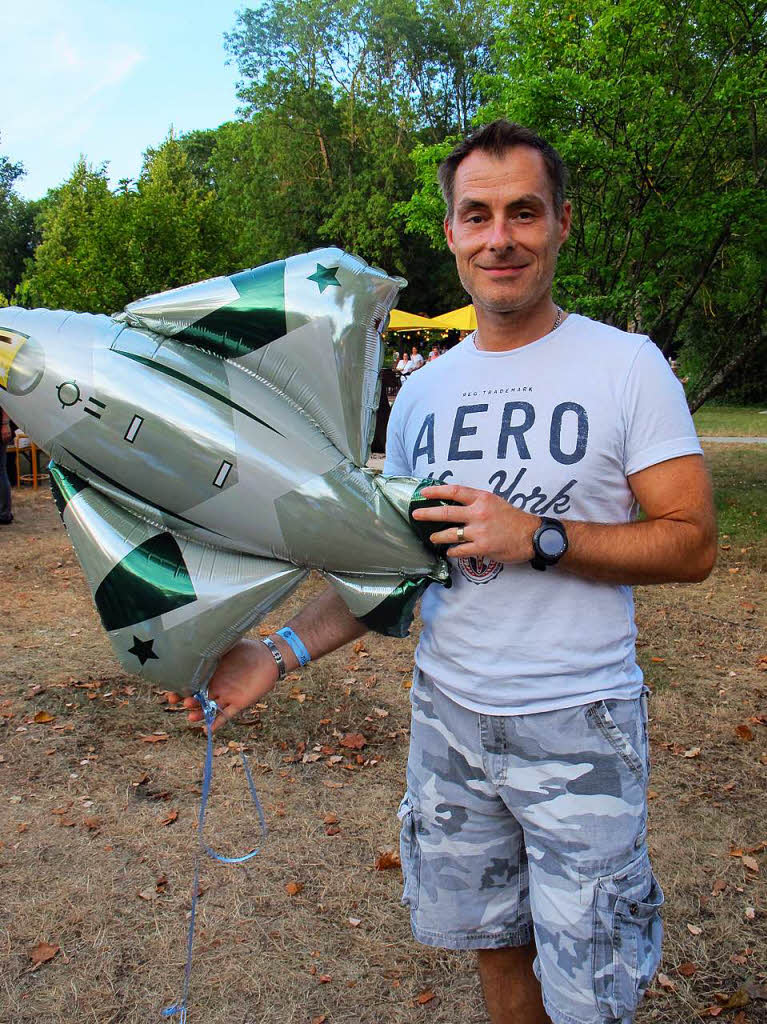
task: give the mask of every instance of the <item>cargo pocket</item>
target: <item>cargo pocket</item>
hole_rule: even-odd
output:
[[[646,768],[645,759],[639,755],[629,739],[614,720],[604,700],[600,700],[588,706],[585,714],[587,721],[599,730],[607,741],[621,758],[635,776],[642,782],[645,778]]]
[[[601,1014],[608,1018],[621,1020],[633,1012],[653,977],[660,961],[662,926],[659,910],[664,901],[663,893],[651,870],[646,853],[620,872],[597,881],[594,900],[593,949],[593,980],[596,1003]]]
[[[401,823],[400,840],[400,854],[404,880],[403,892],[401,902],[413,911],[417,909],[420,883],[420,850],[417,838],[416,816],[410,795],[406,794],[401,803],[397,813]]]

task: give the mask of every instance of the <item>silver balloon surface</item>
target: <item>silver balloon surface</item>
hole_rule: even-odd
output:
[[[382,480],[366,468],[378,400],[378,377],[383,355],[381,335],[403,282],[338,249],[323,249],[229,276],[197,283],[141,299],[113,317],[48,310],[0,309],[0,392],[5,410],[51,458],[54,495],[118,658],[127,669],[179,692],[194,693],[211,675],[220,656],[315,568],[325,573],[355,615],[380,632],[405,636],[417,597],[431,580],[448,581],[447,565],[416,533],[408,516],[418,480]]]

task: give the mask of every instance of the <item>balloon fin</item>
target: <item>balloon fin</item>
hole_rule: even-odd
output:
[[[206,684],[220,658],[254,624],[294,589],[307,572],[282,561],[254,557],[205,545],[156,526],[133,514],[68,470],[51,463],[51,483],[56,503],[88,582],[95,603],[122,667],[166,688],[191,695]]]
[[[432,580],[427,576],[411,579],[397,575],[385,576],[355,576],[328,572],[323,574],[349,608],[353,615],[373,631],[389,636],[400,638],[408,636],[415,612],[416,603]]]
[[[383,357],[382,333],[398,294],[406,282],[336,248],[320,249],[226,277],[215,278],[144,298],[130,304],[114,319],[209,351],[242,370],[269,383],[319,427],[340,453],[359,466],[367,464],[380,391],[379,373]]]

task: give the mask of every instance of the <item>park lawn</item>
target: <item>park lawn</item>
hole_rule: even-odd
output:
[[[143,1024],[178,997],[182,982],[203,739],[164,698],[118,668],[49,495],[16,491],[17,522],[3,533],[3,583],[0,604],[0,864],[4,880],[0,935],[3,958],[0,1022]],[[486,1024],[472,958],[415,945],[400,900],[400,871],[375,869],[382,851],[395,851],[408,741],[408,691],[414,638],[395,642],[372,634],[308,668],[217,738],[208,838],[223,853],[243,852],[257,833],[237,750],[248,750],[271,832],[260,855],[244,868],[203,863],[190,1018],[214,1024]],[[716,447],[709,456],[725,526],[717,568],[704,584],[637,588],[638,654],[652,692],[649,844],[666,898],[663,973],[636,1016],[636,1024],[688,1024],[732,996],[736,1006],[720,1015],[727,1024],[765,1022],[764,1006],[741,988],[749,979],[767,984],[767,838],[763,813],[767,747],[767,673],[764,521],[752,497],[765,477],[767,450]],[[273,628],[322,584],[314,578],[261,628]],[[29,954],[43,940],[59,950],[35,971]]]
[[[728,540],[733,547],[750,546],[751,556],[757,560],[762,571],[767,571],[767,446],[727,445],[712,444],[707,446],[704,439],[703,443],[707,460],[712,467],[715,487],[715,498],[720,536],[725,544]]]
[[[699,436],[756,437],[767,437],[767,399],[763,405],[749,406],[720,405],[706,404],[694,414],[694,420]]]

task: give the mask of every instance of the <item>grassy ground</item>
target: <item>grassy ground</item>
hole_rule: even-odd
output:
[[[694,419],[699,436],[710,436],[763,437],[767,436],[767,400],[762,406],[753,406],[705,405],[695,413]]]
[[[0,913],[0,1024],[144,1024],[178,996],[181,985],[203,738],[163,699],[117,669],[64,531],[45,491],[18,497],[16,524],[0,533],[3,573],[0,600],[0,867],[4,882]],[[256,832],[236,748],[242,743],[250,753],[271,832],[260,856],[243,869],[204,864],[190,1019],[215,1024],[371,1024],[486,1022],[471,957],[426,949],[411,941],[406,913],[399,905],[400,871],[375,869],[380,853],[394,850],[407,747],[407,691],[414,640],[394,642],[370,635],[359,649],[338,652],[285,683],[279,693],[219,738],[209,828],[215,845],[229,853],[247,849]],[[725,519],[718,568],[705,584],[638,589],[639,655],[651,686],[652,783],[650,845],[667,901],[663,971],[637,1015],[637,1024],[687,1024],[716,1014],[729,1024],[766,1022],[767,1004],[742,985],[767,982],[767,856],[764,797],[767,766],[767,600],[764,587],[767,541],[758,498],[767,470],[767,451],[727,447],[710,452]],[[56,953],[36,969],[30,953],[44,940]],[[357,750],[340,742],[349,733],[363,733],[365,745]],[[293,604],[320,585],[311,579]]]

